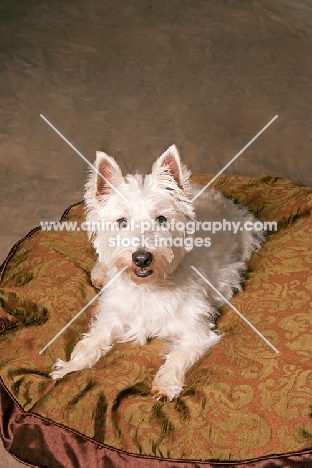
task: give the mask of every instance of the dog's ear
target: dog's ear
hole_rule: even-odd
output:
[[[123,177],[120,169],[118,165],[114,159],[103,152],[97,150],[96,155],[95,165],[97,172],[96,177],[95,190],[95,194],[97,198],[103,195],[107,195],[111,194],[114,190],[114,188],[118,188],[121,184],[126,183]]]
[[[180,189],[184,190],[185,184],[188,180],[190,175],[188,171],[181,162],[178,150],[176,146],[172,145],[163,153],[155,163],[153,167],[153,173],[156,172],[156,175],[161,175],[165,173],[172,177],[177,185]]]

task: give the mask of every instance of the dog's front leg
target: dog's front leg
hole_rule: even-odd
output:
[[[107,266],[102,263],[98,261],[97,261],[91,271],[91,282],[94,287],[99,290],[102,288],[105,282],[107,273]]]
[[[174,346],[167,356],[165,363],[161,366],[154,379],[152,386],[152,393],[155,399],[163,399],[170,401],[179,396],[183,388],[185,375],[187,371],[207,350],[218,342],[221,337],[213,331],[209,330],[208,335],[202,338],[196,335],[185,337],[172,345]]]
[[[85,334],[82,340],[77,343],[71,354],[70,359],[68,362],[58,359],[53,366],[52,371],[50,375],[52,379],[58,379],[71,372],[80,370],[92,367],[111,347],[113,340],[113,329],[107,327],[103,333],[103,324],[91,328],[90,333]]]

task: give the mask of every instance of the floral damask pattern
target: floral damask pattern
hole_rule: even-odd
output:
[[[92,315],[92,305],[41,355],[40,350],[96,293],[90,282],[90,272],[96,257],[84,232],[59,232],[35,230],[14,249],[4,266],[0,286],[0,317],[3,330],[0,335],[0,375],[5,385],[24,409],[76,430],[97,441],[131,453],[178,459],[231,461],[299,451],[312,446],[312,369],[311,365],[312,333],[312,216],[312,189],[296,186],[287,180],[265,176],[261,178],[221,177],[212,185],[234,200],[247,205],[262,220],[273,220],[279,223],[279,231],[270,233],[264,246],[251,259],[243,291],[234,297],[232,303],[280,352],[276,353],[228,306],[224,306],[217,327],[224,336],[218,346],[211,350],[189,370],[181,397],[170,403],[154,401],[150,394],[151,381],[161,362],[160,354],[166,345],[158,340],[151,340],[144,348],[132,343],[118,344],[92,368],[68,375],[59,381],[52,381],[48,375],[55,358],[68,358],[74,345],[85,330]],[[67,211],[64,220],[82,221],[84,217],[83,204],[77,204]],[[206,184],[212,176],[202,175],[193,178],[197,183]]]

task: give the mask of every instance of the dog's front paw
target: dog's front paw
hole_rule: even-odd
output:
[[[91,282],[94,287],[99,290],[101,290],[105,282],[107,271],[106,267],[101,263],[97,262],[93,268],[91,272]]]
[[[164,401],[169,402],[178,397],[183,389],[183,382],[178,382],[174,375],[168,372],[159,376],[157,374],[154,379],[152,385],[151,393],[155,399]]]
[[[74,369],[70,369],[70,363],[62,360],[61,359],[57,359],[57,360],[53,366],[52,368],[52,372],[49,374],[52,380],[60,379],[68,373],[72,371]]]
[[[98,289],[96,290],[101,290],[104,284],[104,280],[97,278],[91,278],[91,282],[94,288]]]

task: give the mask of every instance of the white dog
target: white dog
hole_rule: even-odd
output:
[[[255,218],[245,207],[235,204],[213,189],[208,189],[192,202],[200,188],[190,183],[190,173],[180,161],[176,146],[172,146],[153,164],[152,173],[146,176],[136,174],[123,177],[120,169],[114,159],[101,152],[97,152],[96,165],[97,172],[92,173],[86,187],[87,222],[93,227],[92,240],[98,256],[98,261],[91,273],[92,284],[100,289],[104,285],[93,320],[88,331],[76,345],[68,362],[57,360],[50,375],[55,380],[70,372],[91,367],[109,350],[114,342],[136,341],[143,346],[149,338],[160,338],[170,342],[170,349],[154,379],[151,391],[154,397],[170,401],[179,395],[183,389],[185,373],[207,350],[217,343],[221,338],[215,327],[218,310],[224,301],[190,266],[194,266],[228,301],[241,288],[242,274],[246,268],[246,262],[263,241],[263,232],[254,229]]]

